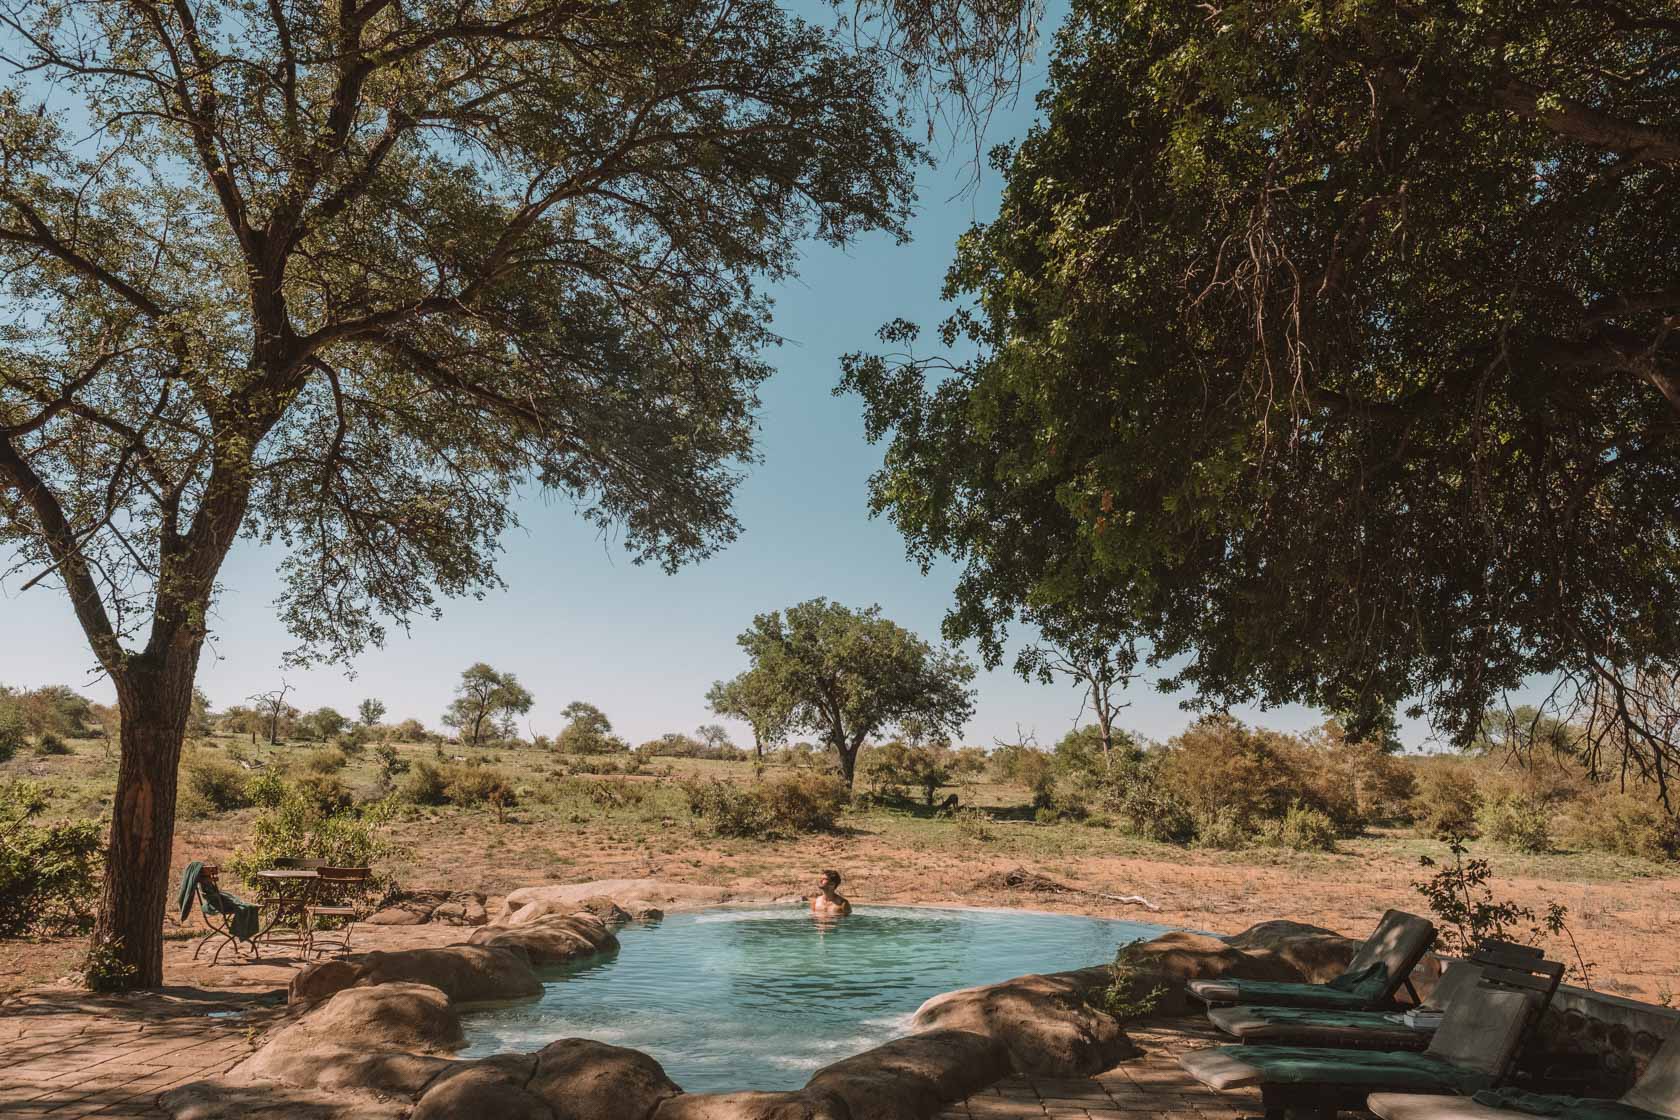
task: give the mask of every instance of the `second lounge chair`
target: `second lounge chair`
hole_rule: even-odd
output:
[[[1324,985],[1225,978],[1189,981],[1188,990],[1211,1006],[1238,1004],[1324,1008],[1346,1010],[1381,1010],[1395,1007],[1394,996],[1403,984],[1418,1003],[1409,975],[1434,942],[1436,929],[1427,919],[1396,910],[1388,910],[1342,974]]]

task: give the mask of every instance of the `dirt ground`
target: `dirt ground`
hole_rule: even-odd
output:
[[[1002,906],[1078,913],[1227,933],[1273,918],[1291,918],[1362,937],[1386,908],[1423,909],[1412,883],[1420,877],[1415,843],[1384,836],[1343,844],[1336,854],[1308,857],[1161,848],[1022,824],[1000,825],[990,838],[979,839],[924,821],[868,814],[840,833],[775,843],[715,840],[658,820],[557,821],[537,814],[496,822],[494,816],[442,814],[399,823],[395,831],[405,850],[397,868],[403,886],[482,890],[490,896],[493,916],[504,893],[521,885],[646,876],[729,888],[742,901],[797,897],[809,891],[820,868],[837,867],[845,873],[844,891],[860,906],[879,904]],[[1518,872],[1496,880],[1499,895],[1540,910],[1553,899],[1565,904],[1594,988],[1639,999],[1669,1003],[1680,985],[1680,877],[1611,878],[1578,861],[1512,860]],[[270,990],[286,983],[297,961],[193,963],[191,932],[167,926],[167,982],[216,989]],[[0,992],[68,980],[81,947],[72,939],[0,942]],[[1094,894],[1029,892],[977,886],[987,876],[1021,866],[1087,892],[1145,896],[1160,910],[1114,902]],[[185,827],[177,841],[176,861],[224,858],[241,831],[237,821]],[[362,926],[359,948],[388,948],[450,943],[467,931],[441,925],[403,928]],[[1548,941],[1548,955],[1576,964],[1567,940]]]

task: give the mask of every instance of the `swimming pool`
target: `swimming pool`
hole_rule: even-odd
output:
[[[800,906],[769,909],[719,909],[668,916],[662,923],[622,928],[620,955],[569,968],[549,978],[542,998],[528,1004],[469,1012],[462,1017],[468,1045],[459,1058],[537,1049],[558,1038],[584,1037],[638,1049],[655,1057],[679,1086],[688,1091],[801,1088],[816,1069],[904,1033],[915,1010],[932,995],[1027,974],[1082,967],[1110,960],[1118,944],[1167,932],[1164,928],[1123,921],[1031,912],[918,908],[859,908],[850,918],[820,923]]]

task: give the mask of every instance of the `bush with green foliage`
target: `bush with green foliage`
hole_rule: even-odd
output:
[[[192,817],[241,808],[250,803],[249,783],[243,770],[232,762],[209,751],[196,750],[184,757],[181,766],[181,811],[185,816]]]
[[[1269,823],[1263,831],[1267,840],[1275,845],[1295,851],[1333,852],[1338,832],[1335,822],[1324,812],[1297,804],[1290,807],[1281,820]]]
[[[278,805],[285,795],[287,788],[284,778],[277,770],[269,769],[249,779],[246,784],[246,794],[251,804],[265,808],[272,808]]]
[[[513,781],[506,773],[488,766],[467,764],[445,767],[442,772],[444,783],[444,796],[449,803],[462,808],[490,807],[495,809],[499,819],[517,800]]]
[[[1659,862],[1680,861],[1680,814],[1668,811],[1655,798],[1640,798],[1617,792],[1606,791],[1582,803],[1563,821],[1563,840],[1570,845]]]
[[[1215,850],[1234,851],[1247,847],[1256,838],[1255,826],[1231,806],[1223,806],[1209,813],[1193,816],[1194,826],[1194,843],[1199,847]]]
[[[98,897],[97,878],[103,848],[101,823],[95,819],[42,824],[36,820],[47,805],[44,787],[27,781],[0,781],[0,937],[17,937],[32,934],[64,934],[86,932]]]
[[[22,715],[5,697],[0,697],[0,762],[8,761],[26,745],[27,739],[26,725]]]
[[[1108,967],[1109,981],[1098,993],[1094,1001],[1098,1009],[1121,1020],[1141,1018],[1152,1014],[1166,994],[1166,988],[1146,975],[1140,963],[1136,949],[1142,940],[1135,940],[1118,946],[1114,959]]]
[[[1547,854],[1554,850],[1552,831],[1552,808],[1540,800],[1516,796],[1485,800],[1476,815],[1481,834],[1492,842],[1525,854]]]
[[[313,750],[306,753],[298,760],[298,764],[303,770],[317,774],[332,774],[344,769],[350,760],[342,750],[334,747]]]
[[[1473,838],[1478,835],[1477,818],[1482,799],[1473,773],[1465,766],[1437,764],[1426,769],[1418,781],[1413,813],[1417,831],[1422,835],[1438,839],[1447,839],[1455,836]]]
[[[390,789],[394,786],[396,779],[407,772],[410,767],[409,761],[402,757],[396,747],[388,743],[381,743],[373,748],[373,756],[379,767],[381,788]]]
[[[395,795],[398,800],[409,804],[425,806],[439,806],[447,803],[446,786],[447,780],[441,767],[430,761],[422,759],[414,761],[397,786]]]
[[[38,736],[35,746],[35,753],[41,757],[70,755],[71,750],[62,737],[54,731],[45,731]]]
[[[715,779],[686,781],[680,784],[691,815],[718,836],[780,838],[802,833],[833,830],[850,796],[845,783],[835,776],[807,773],[780,776],[751,787]]]
[[[355,804],[355,796],[343,779],[335,773],[324,773],[311,770],[298,775],[292,783],[290,788],[292,795],[313,805],[324,814],[335,814],[347,811]]]
[[[295,787],[284,795],[279,804],[259,815],[252,827],[250,844],[237,850],[227,862],[231,872],[254,890],[260,883],[256,873],[274,866],[274,861],[281,858],[317,858],[342,867],[373,866],[396,852],[396,848],[382,831],[390,816],[389,806],[381,801],[355,808],[345,805],[329,806]],[[389,882],[375,875],[384,886]]]
[[[869,749],[862,757],[859,768],[868,791],[874,796],[887,799],[903,799],[911,789],[920,794],[928,808],[934,806],[939,789],[949,784],[956,774],[957,766],[953,753],[948,748],[929,745],[909,745],[898,739]]]

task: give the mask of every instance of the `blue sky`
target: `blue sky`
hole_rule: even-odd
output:
[[[937,296],[958,233],[995,212],[999,182],[987,174],[973,191],[961,191],[966,172],[961,153],[921,177],[913,243],[898,247],[889,236],[867,237],[845,252],[808,245],[798,279],[775,289],[775,329],[788,341],[768,355],[778,372],[764,388],[760,446],[763,456],[739,491],[737,509],[745,534],[723,554],[672,576],[631,564],[616,542],[601,539],[564,504],[535,495],[520,505],[521,527],[507,536],[500,570],[507,587],[479,599],[445,601],[442,619],[419,624],[356,661],[353,680],[340,669],[282,672],[281,655],[293,642],[273,617],[276,553],[242,542],[228,560],[199,681],[218,708],[287,680],[305,709],[327,704],[349,713],[365,695],[384,699],[393,719],[414,716],[435,727],[461,670],[479,659],[516,674],[538,698],[529,723],[538,733],[558,730],[561,708],[578,698],[597,704],[632,743],[710,721],[703,697],[709,685],[746,667],[734,640],[754,614],[820,595],[857,607],[878,602],[888,617],[933,639],[950,598],[955,568],[944,564],[924,578],[890,524],[867,517],[867,479],[881,452],[864,441],[857,399],[833,397],[841,353],[870,346],[876,328],[897,315],[931,325],[946,313]],[[102,700],[111,700],[61,590],[44,584],[20,595],[21,576],[0,583],[0,683],[29,686],[64,682]],[[978,678],[978,708],[963,741],[985,745],[1027,728],[1048,745],[1071,727],[1081,705],[1075,688],[1029,684],[1010,674],[1006,664]],[[1144,680],[1133,684],[1123,724],[1162,740],[1182,729],[1191,716]],[[1020,104],[996,117],[986,140],[993,143],[1023,135],[1033,115],[1031,94],[1042,83],[1042,50]],[[1322,721],[1316,711],[1284,708],[1238,714],[1274,727],[1303,728]],[[1414,749],[1425,744],[1426,728],[1408,723],[1402,738]],[[1064,8],[1056,3],[1046,22],[1053,29]]]

